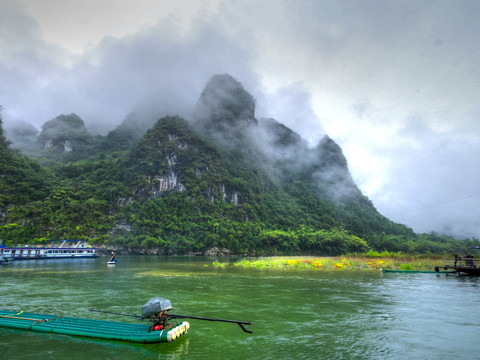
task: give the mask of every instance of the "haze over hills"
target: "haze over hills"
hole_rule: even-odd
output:
[[[4,139],[4,151],[9,153],[8,161],[2,161],[2,182],[7,185],[1,193],[0,216],[3,225],[0,235],[6,242],[28,242],[49,238],[86,238],[97,244],[148,253],[222,253],[251,254],[302,253],[335,254],[368,250],[443,251],[450,240],[441,237],[420,238],[408,227],[392,222],[380,214],[357,187],[351,177],[341,148],[326,135],[313,149],[297,134],[274,119],[255,119],[255,100],[232,75],[214,75],[202,91],[190,123],[177,116],[164,117],[154,122],[132,113],[124,122],[105,136],[92,136],[76,114],[62,115],[45,123],[40,134],[18,131],[12,139],[14,145],[21,147],[30,157],[9,150]],[[36,175],[14,173],[20,162],[41,169]],[[20,198],[15,195],[27,188],[39,188],[43,189],[40,195],[30,191]]]

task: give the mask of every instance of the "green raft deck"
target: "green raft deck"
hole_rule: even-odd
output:
[[[149,332],[150,324],[140,324],[79,318],[62,316],[47,315],[23,312],[7,311],[0,310],[0,327],[27,330],[38,332],[69,335],[130,342],[143,343],[172,342],[188,331],[189,323],[185,321],[173,325],[164,330],[153,331]]]

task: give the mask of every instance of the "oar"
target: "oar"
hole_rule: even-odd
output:
[[[179,318],[194,319],[199,320],[214,321],[231,323],[235,323],[239,325],[244,332],[249,333],[253,333],[253,331],[248,330],[242,325],[252,325],[251,321],[238,321],[234,320],[218,319],[201,317],[184,315],[168,314],[167,312],[167,316],[170,318]]]

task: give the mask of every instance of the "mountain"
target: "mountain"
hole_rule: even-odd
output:
[[[257,123],[254,116],[255,104],[253,97],[246,91],[240,83],[231,76],[227,74],[222,75],[215,75],[209,80],[201,94],[194,111],[194,118],[198,126],[208,131],[210,130],[227,133],[231,132],[237,128],[241,129]]]
[[[363,195],[351,178],[346,159],[338,145],[326,135],[313,149],[296,133],[274,119],[255,119],[255,100],[232,75],[214,75],[200,95],[191,123],[177,116],[162,117],[150,128],[131,134],[127,129],[132,129],[128,120],[104,137],[91,137],[80,118],[73,114],[60,116],[46,123],[36,141],[44,148],[33,159],[10,150],[5,138],[0,144],[10,160],[6,164],[2,155],[2,174],[8,174],[8,185],[2,193],[0,238],[7,243],[40,241],[45,238],[84,238],[96,244],[141,253],[180,254],[184,253],[205,254],[231,253],[236,254],[338,254],[373,250],[438,252],[453,248],[442,238],[421,238],[406,226],[394,223],[378,213],[369,199]],[[35,173],[13,173],[14,168],[37,168]],[[148,127],[149,119],[140,123]],[[21,200],[14,194],[22,194]]]
[[[67,115],[60,115],[53,119],[47,122],[42,126],[42,130],[36,140],[37,151],[39,151],[39,155],[46,158],[68,161],[77,160],[86,156],[90,156],[94,154],[93,150],[99,139],[91,135],[86,128],[82,119],[77,114],[71,114]]]
[[[2,118],[0,116],[0,219],[4,219],[8,216],[13,216],[21,220],[24,225],[27,218],[34,213],[28,213],[27,206],[36,201],[40,201],[47,196],[52,190],[55,179],[55,175],[47,169],[44,168],[35,161],[15,151],[10,150],[10,143],[4,135]],[[10,223],[4,220],[2,225],[4,229],[14,235],[19,225],[15,223]],[[0,241],[2,238],[0,231]]]

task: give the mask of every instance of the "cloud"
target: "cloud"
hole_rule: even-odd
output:
[[[24,23],[30,23],[30,27],[18,32],[15,23],[6,29],[11,39],[6,45],[10,55],[2,58],[4,85],[0,90],[2,94],[12,94],[3,98],[5,109],[5,121],[21,119],[31,122],[38,126],[61,113],[76,113],[85,120],[86,125],[101,132],[111,130],[133,111],[149,116],[159,117],[168,114],[176,114],[189,117],[194,105],[207,81],[214,73],[229,73],[256,88],[256,80],[250,65],[250,53],[226,36],[208,19],[200,19],[191,25],[195,29],[186,35],[173,19],[161,19],[155,24],[143,27],[136,32],[121,38],[106,37],[97,45],[81,56],[74,55],[56,62],[58,49],[45,42],[34,19],[30,18],[15,2],[9,1],[10,7],[6,8],[5,17],[11,12]],[[23,48],[11,45],[18,42],[18,37],[25,39]],[[18,99],[23,92],[26,96]]]
[[[317,145],[320,139],[325,135],[325,131],[322,127],[321,121],[313,110],[312,105],[311,94],[302,82],[296,82],[283,87],[272,93],[267,92],[260,96],[257,102],[258,105],[256,111],[257,117],[271,117],[283,124],[287,124],[292,129],[303,136],[309,143],[311,147]]]
[[[49,110],[48,98],[52,95],[49,92],[46,98],[42,94],[48,84],[59,80],[62,76],[65,68],[63,63],[67,56],[61,48],[47,43],[43,40],[40,29],[35,20],[26,15],[23,7],[14,1],[6,0],[0,3],[0,49],[0,74],[2,78],[0,85],[0,91],[2,104],[5,108],[5,118],[22,119],[35,122],[35,111]],[[47,102],[32,103],[32,99],[47,98]],[[27,107],[31,109],[25,117],[23,112]]]
[[[480,170],[476,164],[480,150],[479,136],[474,133],[452,132],[440,133],[429,128],[417,118],[413,123],[407,125],[399,134],[404,140],[395,147],[389,148],[390,170],[390,176],[387,182],[389,191],[384,191],[385,186],[379,188],[378,193],[374,194],[377,206],[385,215],[398,222],[408,224],[418,231],[423,232],[429,232],[433,230],[465,237],[476,237],[479,229],[475,222],[479,215],[476,205],[480,196],[480,188],[478,180]]]
[[[4,123],[23,120],[39,126],[62,113],[77,113],[92,132],[107,132],[134,111],[139,118],[178,114],[188,118],[203,88],[212,75],[230,73],[256,98],[257,117],[274,117],[314,144],[326,133],[341,146],[355,181],[381,212],[420,231],[437,230],[478,237],[480,223],[474,221],[480,214],[473,200],[478,200],[475,181],[480,175],[476,160],[480,155],[479,141],[480,45],[480,4],[475,0],[454,1],[444,0],[414,2],[391,0],[299,1],[264,0],[218,1],[205,8],[200,0],[186,13],[174,6],[149,1],[145,6],[125,2],[102,2],[109,7],[92,7],[98,3],[86,0],[80,12],[55,0],[42,1],[42,7],[34,1],[1,0],[0,5],[0,101],[4,108]],[[43,37],[54,38],[54,34],[75,30],[75,42],[68,43],[68,37],[57,36],[54,44]],[[68,31],[64,21],[51,21],[56,18],[69,19]],[[87,44],[91,44],[80,52],[77,44]],[[132,20],[123,27],[127,13]],[[76,52],[67,51],[76,45]]]

